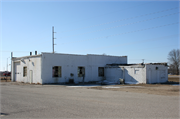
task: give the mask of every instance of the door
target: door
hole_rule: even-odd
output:
[[[158,69],[157,74],[157,81],[154,83],[160,83],[160,71]]]
[[[33,71],[31,69],[29,72],[29,81],[30,79],[29,83],[33,83]]]
[[[148,72],[148,84],[151,84],[152,80],[152,74],[150,69]]]
[[[15,62],[14,65],[15,66],[14,69],[14,81],[20,81],[20,75],[21,77],[20,72],[20,62]]]

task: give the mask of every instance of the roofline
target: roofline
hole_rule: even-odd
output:
[[[81,54],[74,54],[60,53],[54,53],[44,52],[40,52],[43,54],[55,54],[59,55],[57,54],[62,55],[71,55],[84,56],[92,55],[93,56],[107,56],[120,57],[128,57],[126,56],[117,56],[109,55],[105,55],[101,54],[103,55],[99,54],[89,54],[85,55]]]
[[[163,63],[146,63],[132,64],[106,64],[106,67],[118,67],[131,66],[139,66],[152,65],[162,65],[167,66],[167,63],[165,62]]]
[[[12,57],[12,61],[14,59],[19,59],[26,58],[39,57],[43,55],[41,54],[37,55],[32,55],[20,57]]]

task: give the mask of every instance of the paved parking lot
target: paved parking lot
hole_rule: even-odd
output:
[[[169,96],[140,93],[121,91],[103,90],[93,89],[85,87],[70,87],[59,85],[33,85],[16,83],[6,82],[1,82],[1,118],[171,118],[169,119],[176,118],[180,118],[179,111],[179,96],[175,95]]]

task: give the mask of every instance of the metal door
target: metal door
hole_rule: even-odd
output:
[[[14,65],[15,67],[14,72],[14,81],[20,81],[20,62],[15,62]]]
[[[148,72],[148,84],[151,84],[152,80],[152,74],[150,69]]]
[[[158,69],[157,74],[157,82],[155,83],[160,83],[160,71]]]
[[[31,69],[29,72],[29,79],[30,81],[28,82],[33,83],[33,71]]]

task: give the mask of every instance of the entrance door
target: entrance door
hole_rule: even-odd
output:
[[[158,69],[157,74],[157,81],[154,83],[160,83],[160,71]]]
[[[14,69],[14,81],[20,81],[20,62],[15,62],[14,65],[15,66]]]
[[[150,69],[148,72],[148,84],[151,84],[152,80],[152,73]]]
[[[29,72],[29,79],[30,81],[28,82],[33,83],[33,71],[31,69]]]

